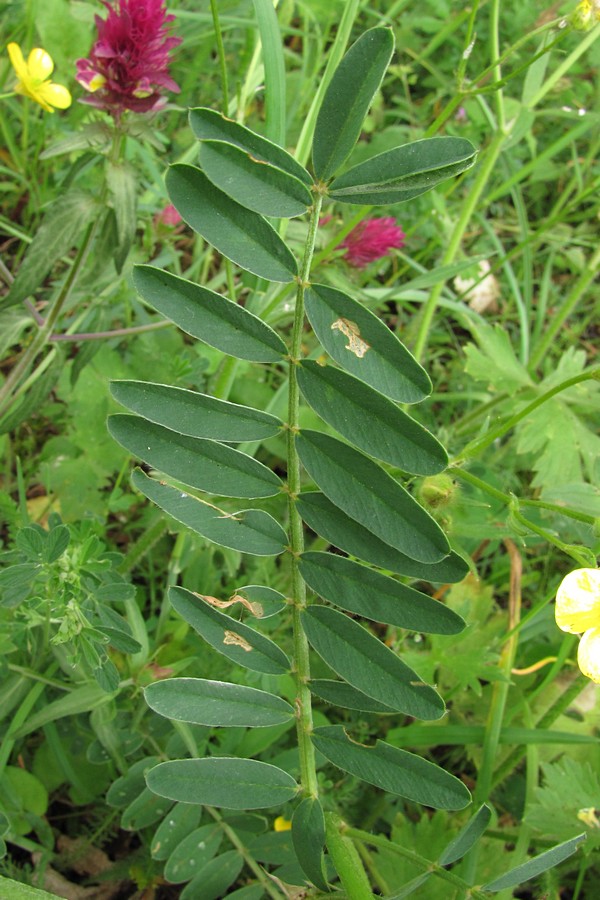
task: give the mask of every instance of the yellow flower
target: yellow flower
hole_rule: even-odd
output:
[[[65,109],[71,105],[72,100],[71,95],[67,88],[62,85],[53,83],[49,79],[54,68],[54,64],[49,54],[41,48],[34,48],[30,53],[26,62],[19,46],[15,43],[8,43],[8,49],[9,57],[18,79],[15,91],[29,97],[49,112],[54,112],[54,108]]]
[[[571,24],[578,30],[587,30],[593,26],[596,22],[600,21],[600,0],[581,0],[570,17]]]
[[[281,832],[291,830],[292,825],[291,821],[287,820],[284,816],[280,816],[275,819],[273,826],[276,832]]]
[[[578,664],[581,671],[595,683],[600,684],[600,569],[578,569],[569,573],[562,581],[557,591],[555,613],[556,623],[561,630],[574,634],[583,633],[578,649]]]

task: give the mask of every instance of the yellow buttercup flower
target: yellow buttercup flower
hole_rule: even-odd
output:
[[[274,831],[279,832],[291,830],[292,826],[291,821],[286,819],[282,816],[278,816],[273,823]]]
[[[15,91],[32,99],[49,112],[54,112],[54,108],[65,109],[71,105],[72,100],[71,95],[67,88],[62,85],[54,83],[49,80],[54,68],[53,60],[47,52],[40,48],[34,48],[30,53],[26,62],[19,45],[13,42],[8,44],[9,57],[18,79]]]
[[[556,623],[561,630],[574,634],[584,633],[578,648],[578,664],[581,671],[595,683],[600,684],[600,569],[577,569],[565,576],[557,591],[555,613]]]

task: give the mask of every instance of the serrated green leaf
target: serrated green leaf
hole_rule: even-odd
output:
[[[201,896],[203,900],[217,900],[222,897],[227,889],[238,877],[244,864],[244,859],[238,850],[229,850],[208,862],[202,869],[184,889],[180,895],[180,900],[194,900]]]
[[[213,504],[188,494],[172,486],[158,482],[136,469],[132,474],[131,479],[133,486],[177,521],[216,544],[242,552],[258,556],[279,555],[289,543],[286,533],[274,518],[262,510],[251,509],[227,513]]]
[[[303,360],[298,369],[298,383],[304,397],[317,414],[354,445],[365,452],[408,472],[423,475],[433,474],[443,471],[448,465],[447,453],[440,443],[430,432],[401,410],[390,400],[358,378],[331,366],[323,366],[313,360]]]
[[[297,160],[281,147],[273,142],[231,119],[225,117],[219,112],[206,108],[195,108],[190,110],[189,117],[190,124],[196,137],[200,140],[224,141],[246,151],[257,159],[263,161],[284,171],[303,182],[306,186],[310,187],[312,183],[311,176]]]
[[[223,831],[216,822],[196,828],[184,837],[171,853],[165,866],[164,874],[167,881],[176,884],[185,882],[196,876],[200,869],[214,857],[220,848],[224,835]],[[187,802],[188,809],[195,809]]]
[[[402,751],[380,740],[372,746],[366,746],[350,739],[342,725],[316,727],[311,736],[313,744],[332,763],[347,772],[381,789],[437,809],[462,809],[470,803],[471,795],[467,788],[460,780],[429,761],[406,751]]]
[[[93,197],[83,191],[71,190],[58,198],[47,210],[42,223],[29,246],[17,275],[6,296],[0,303],[0,307],[7,307],[19,303],[34,293],[44,280],[54,264],[76,244],[87,226],[98,212],[98,206]]]
[[[258,689],[224,682],[195,678],[173,678],[154,682],[145,689],[145,699],[149,706],[159,714],[175,720],[208,726],[231,727],[244,727],[269,726],[283,723],[294,717],[294,710],[286,701],[277,696]]]
[[[278,434],[282,427],[282,422],[271,414],[185,389],[161,384],[129,380],[111,381],[110,389],[114,398],[129,409],[151,421],[190,436],[225,442],[238,442],[268,439]]]
[[[108,417],[108,429],[112,436],[132,454],[152,466],[192,487],[201,489],[220,496],[252,498],[273,496],[280,490],[281,481],[271,470],[256,460],[232,448],[213,441],[182,435],[137,416],[121,414]]]
[[[285,674],[290,670],[290,664],[288,658],[276,644],[258,632],[246,625],[237,621],[213,608],[209,603],[180,587],[176,586],[170,588],[169,595],[173,607],[214,649],[238,664],[250,669],[268,674]]]
[[[532,858],[522,865],[518,866],[496,879],[483,885],[480,890],[491,892],[496,892],[516,886],[554,867],[574,854],[582,842],[586,841],[587,835],[583,833]]]
[[[290,800],[297,794],[298,786],[292,776],[275,766],[255,760],[220,757],[214,758],[175,760],[162,763],[150,770],[146,776],[148,787],[157,794],[177,801],[242,810],[275,807]]]
[[[345,682],[328,679],[313,679],[309,684],[311,693],[328,703],[342,708],[382,714],[395,714],[396,710],[384,704],[369,697],[351,685]]]
[[[338,170],[348,157],[360,135],[364,121],[375,94],[379,88],[392,56],[394,48],[394,38],[391,29],[377,27],[363,33],[347,52],[334,73],[325,93],[317,118],[314,134],[312,156],[315,173],[320,180],[326,181]]]
[[[390,398],[405,403],[421,402],[431,391],[431,382],[426,372],[407,349],[376,315],[343,292],[323,285],[312,284],[305,294],[306,312],[317,337],[328,354],[346,370]]]
[[[223,141],[206,140],[201,142],[199,154],[200,163],[204,172],[213,184],[239,204],[262,215],[287,218],[303,215],[312,203],[312,196],[306,185],[297,178],[263,160],[256,158],[250,153]]]
[[[347,444],[322,433],[304,429],[296,440],[298,453],[303,466],[328,498],[348,515],[382,540],[409,557],[429,564],[439,562],[451,551],[446,538],[439,526],[433,519],[404,488],[373,461]]]
[[[329,890],[323,869],[323,850],[325,842],[325,822],[322,808],[318,799],[311,797],[305,797],[294,812],[292,819],[292,839],[295,852],[301,867],[308,879],[320,890],[328,892]]]
[[[324,599],[345,610],[369,619],[419,632],[443,634],[456,634],[463,630],[466,624],[461,616],[438,601],[391,578],[341,556],[322,552],[308,552],[301,555],[299,567],[300,573],[311,589]]]
[[[454,551],[439,563],[430,565],[413,560],[398,551],[374,535],[339,509],[323,494],[317,491],[301,492],[297,500],[297,508],[301,516],[308,526],[336,547],[352,555],[392,572],[436,583],[452,583],[461,581],[469,571],[466,562]]]
[[[454,137],[436,137],[413,142],[382,153],[352,168],[334,181],[330,186],[330,196],[339,202],[365,204],[391,204],[409,200],[430,190],[438,184],[465,171],[475,163],[476,153],[474,146],[466,139]]]
[[[157,829],[151,841],[151,854],[153,859],[164,860],[168,859],[177,846],[181,844],[182,840],[198,826],[202,813],[201,808],[185,803],[178,803],[173,806],[169,813]]]
[[[177,164],[169,169],[166,180],[167,189],[172,202],[184,220],[198,233],[224,255],[241,267],[267,280],[284,283],[292,282],[298,273],[297,263],[290,250],[267,220],[233,200],[211,182],[201,170],[189,165]]]
[[[328,607],[313,605],[303,612],[303,623],[310,644],[333,671],[353,686],[374,699],[396,710],[423,720],[434,720],[441,717],[445,710],[443,700],[432,687],[425,684],[413,670],[400,660],[396,654],[369,633],[366,629],[343,614]]]
[[[284,342],[268,325],[244,308],[222,296],[201,286],[152,266],[140,265],[134,268],[133,279],[136,289],[146,302],[188,334],[234,357],[257,362],[278,362],[287,352]]]

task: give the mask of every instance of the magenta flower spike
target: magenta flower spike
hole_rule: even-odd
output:
[[[393,217],[367,219],[357,225],[338,246],[347,250],[344,257],[351,267],[364,268],[370,263],[387,255],[390,249],[399,249],[403,247],[405,242],[405,234]]]
[[[88,58],[77,60],[77,81],[91,93],[82,102],[106,110],[118,118],[126,110],[141,113],[158,110],[166,104],[165,91],[179,92],[179,87],[169,74],[169,52],[181,42],[181,38],[168,35],[168,27],[175,17],[167,14],[162,0],[117,0],[113,3],[102,0],[108,11],[106,20],[96,16],[98,37],[91,50]]]

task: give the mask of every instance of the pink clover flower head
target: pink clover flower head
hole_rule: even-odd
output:
[[[173,204],[167,204],[156,216],[156,220],[157,224],[161,224],[169,226],[174,226],[179,224],[182,220],[181,216]]]
[[[393,217],[383,217],[367,219],[357,225],[340,244],[338,248],[343,248],[347,251],[344,256],[349,265],[359,268],[364,268],[370,263],[387,255],[392,248],[401,249],[405,243],[405,235],[401,228]]]
[[[162,0],[116,0],[112,3],[101,0],[108,11],[107,19],[95,17],[98,35],[88,57],[77,60],[77,81],[91,93],[81,101],[107,111],[119,118],[124,109],[139,113],[155,111],[166,105],[165,91],[179,92],[180,88],[168,73],[170,51],[181,43],[181,38],[168,35],[168,25],[175,17],[167,14]]]

